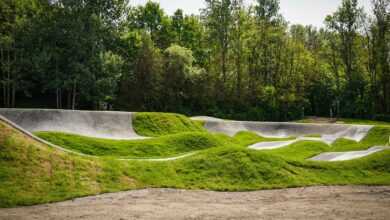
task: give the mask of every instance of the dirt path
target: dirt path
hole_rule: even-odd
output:
[[[312,122],[310,123],[326,124],[333,124],[337,123],[337,119],[336,118],[332,118],[316,117],[306,117]]]
[[[124,219],[390,219],[390,186],[383,187],[345,186],[343,187],[317,187],[277,190],[235,193],[203,191],[192,191],[168,189],[146,189],[82,198],[64,202],[30,207],[24,207],[8,209],[0,209],[0,219]]]

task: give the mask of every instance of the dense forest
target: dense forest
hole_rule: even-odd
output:
[[[324,18],[324,28],[289,24],[279,12],[279,0],[257,0],[254,5],[247,6],[240,0],[205,0],[205,6],[198,15],[186,15],[179,9],[169,17],[157,3],[150,1],[141,6],[131,7],[127,0],[0,0],[0,70],[1,88],[0,107],[28,107],[78,109],[176,112],[191,115],[205,115],[244,120],[291,120],[301,118],[306,115],[385,119],[390,113],[390,4],[388,0],[372,0],[373,11],[368,14],[358,5],[357,0],[341,0],[338,10]]]

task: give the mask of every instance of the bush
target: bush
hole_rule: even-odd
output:
[[[377,114],[379,115],[375,115],[374,120],[379,121],[386,122],[390,122],[390,115],[388,114]]]

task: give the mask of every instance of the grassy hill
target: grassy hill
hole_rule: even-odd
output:
[[[133,128],[139,135],[143,136],[156,137],[165,135],[182,133],[191,132],[207,132],[203,127],[201,122],[197,121],[193,121],[183,115],[171,113],[150,113],[144,112],[146,113],[136,113],[133,122]]]
[[[316,154],[337,149],[358,149],[374,144],[383,144],[390,131],[388,127],[376,127],[363,141],[352,146],[350,142],[338,142],[331,146],[319,142],[311,141],[299,142],[284,148],[265,151],[250,150],[245,147],[252,142],[267,139],[249,132],[241,132],[232,138],[222,135],[213,135],[202,132],[163,136],[160,141],[195,142],[185,146],[197,146],[198,153],[193,156],[175,161],[163,162],[129,161],[119,161],[112,158],[102,157],[84,157],[69,153],[65,153],[35,141],[4,123],[0,121],[0,207],[7,207],[19,205],[28,205],[51,202],[60,201],[82,196],[133,189],[149,187],[166,187],[190,189],[200,189],[224,191],[239,191],[320,185],[390,185],[390,150],[383,151],[361,159],[343,162],[334,162],[330,163],[306,161],[307,158]],[[104,140],[95,140],[98,146]],[[136,147],[142,152],[142,144]],[[116,150],[123,151],[119,146]],[[143,141],[157,141],[151,139]]]
[[[205,132],[184,133],[162,136],[162,137],[139,140],[114,140],[94,138],[59,132],[40,132],[35,134],[39,137],[64,148],[81,153],[89,155],[114,157],[129,158],[157,158],[172,157],[191,152],[216,147],[227,147],[229,143],[217,135],[210,134]]]

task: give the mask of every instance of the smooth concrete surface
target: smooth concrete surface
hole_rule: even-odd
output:
[[[253,122],[231,121],[213,121],[206,121],[204,125],[207,130],[213,133],[223,133],[232,136],[241,131],[251,131],[265,137],[271,137],[282,138],[294,136],[303,137],[313,134],[322,134],[323,136],[318,140],[329,144],[333,143],[336,139],[343,138],[351,139],[357,141],[359,141],[363,139],[373,127],[368,125],[351,125],[329,124],[310,124],[278,122]]]
[[[254,144],[248,147],[248,148],[256,150],[268,150],[275,149],[287,146],[292,144],[298,141],[299,140],[293,140],[289,141],[284,141],[266,142],[262,142]]]
[[[90,111],[51,110],[47,109],[0,109],[0,114],[11,121],[20,126],[31,133],[36,132],[48,131],[65,132],[85,136],[98,138],[131,140],[132,139],[142,139],[146,138],[136,134],[132,126],[132,119],[133,113],[127,112]]]
[[[288,141],[281,141],[263,142],[257,143],[250,146],[247,148],[258,150],[264,150],[275,149],[285,147],[295,143],[299,141],[317,141],[322,142],[326,144],[330,145],[339,138],[337,136],[333,136],[329,135],[320,138],[308,137],[298,137],[297,139]]]
[[[197,116],[189,118],[192,120],[199,121],[224,121],[224,119],[214,118],[216,117],[202,116]]]
[[[318,155],[309,159],[309,160],[314,161],[324,161],[328,162],[337,161],[346,161],[360,158],[385,150],[389,150],[390,148],[389,146],[376,146],[374,147],[367,149],[369,150],[361,151],[339,152],[329,152]]]
[[[76,154],[82,156],[92,157],[94,156],[87,155],[80,153],[68,150],[61,147],[53,144],[36,136],[20,126],[11,121],[4,117],[5,116],[0,115],[0,120],[6,123],[12,127],[26,135],[31,138],[41,143],[45,144],[49,146],[57,149],[64,152]]]

